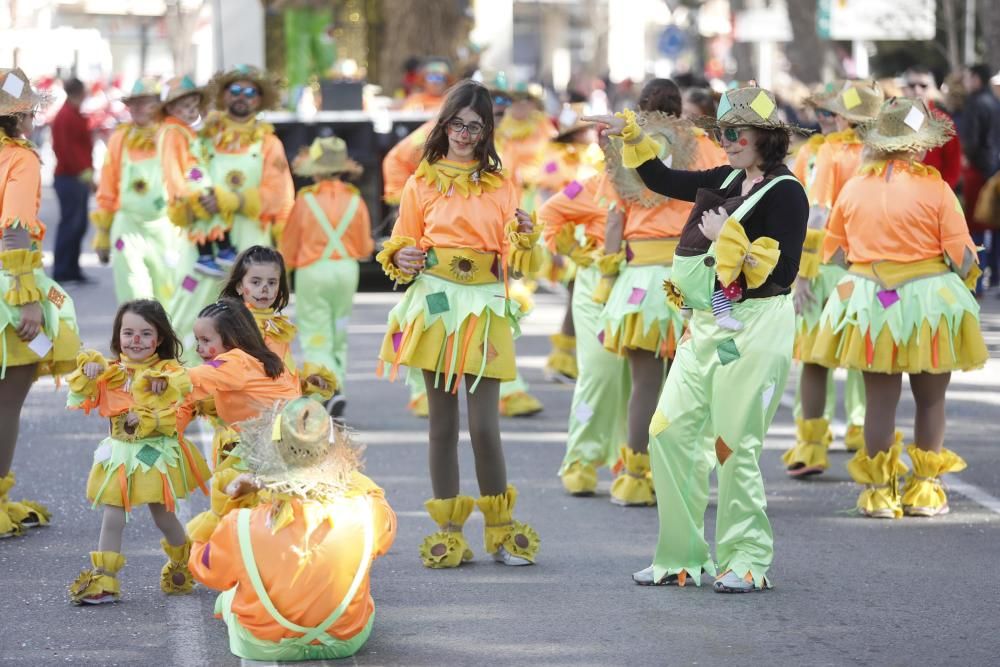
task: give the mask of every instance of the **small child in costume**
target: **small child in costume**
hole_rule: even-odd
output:
[[[301,378],[302,395],[314,396],[325,402],[331,400],[338,385],[336,376],[324,365],[307,362],[297,371],[291,351],[291,346],[297,331],[296,326],[280,312],[288,305],[290,293],[284,260],[281,254],[272,248],[256,245],[244,250],[237,258],[226,284],[220,293],[220,297],[243,301],[254,319],[267,347],[284,361],[287,371],[297,378]],[[336,298],[345,298],[343,294],[337,293]]]
[[[341,176],[360,175],[361,167],[347,156],[347,145],[338,137],[319,138],[292,163],[295,175],[313,178],[315,184],[299,191],[278,247],[290,268],[296,271],[296,320],[302,334],[303,356],[307,363],[329,368],[337,379],[338,391],[327,404],[332,416],[340,418],[346,406],[343,392],[347,363],[347,327],[359,281],[360,269],[358,261],[370,257],[374,249],[368,209],[358,189],[341,180]]]
[[[69,588],[72,603],[93,605],[118,601],[121,590],[116,575],[126,562],[122,550],[122,533],[133,506],[147,504],[155,523],[164,536],[160,543],[169,558],[161,573],[161,589],[168,594],[189,593],[193,585],[187,563],[191,543],[175,513],[175,500],[187,497],[198,486],[207,494],[208,467],[197,448],[178,433],[178,411],[191,387],[177,359],[182,349],[162,306],[154,300],[135,300],[124,303],[117,312],[110,346],[117,359],[107,359],[92,349],[78,354],[78,368],[69,378],[68,408],[93,411],[110,420],[111,434],[98,445],[87,485],[87,496],[95,508],[103,505],[103,518],[97,551],[90,553],[93,569],[83,571]]]
[[[246,469],[239,451],[239,429],[236,423],[255,417],[279,400],[287,400],[301,396],[298,380],[289,372],[280,358],[265,345],[252,316],[242,302],[231,299],[222,299],[202,309],[193,327],[198,353],[205,363],[187,371],[192,387],[184,420],[185,427],[192,414],[196,403],[214,396],[214,409],[220,421],[233,429],[228,438],[218,441],[214,457],[215,467],[211,482],[211,508],[195,517],[187,525],[193,539],[206,540],[225,513],[238,506],[251,506],[257,502],[254,495],[233,502],[226,493],[229,483]]]
[[[243,659],[266,661],[325,660],[352,656],[363,647],[372,630],[374,610],[369,577],[373,560],[388,551],[396,534],[396,517],[379,487],[359,471],[360,455],[346,430],[333,424],[323,405],[309,398],[298,398],[239,425],[244,438],[241,447],[252,474],[240,476],[231,486],[235,494],[247,487],[257,490],[261,500],[256,507],[227,514],[208,538],[195,544],[189,562],[196,580],[209,587],[223,591],[216,601],[215,614],[227,623],[231,653]]]
[[[196,86],[188,76],[173,78],[164,85],[159,114],[163,122],[157,140],[157,149],[160,157],[164,183],[168,195],[167,215],[171,222],[184,230],[198,251],[194,270],[213,277],[224,276],[224,267],[232,264],[236,256],[225,221],[232,222],[232,214],[240,205],[236,195],[222,187],[213,187],[202,140],[193,128],[201,116],[205,101],[204,89]],[[218,250],[213,252],[213,242]]]

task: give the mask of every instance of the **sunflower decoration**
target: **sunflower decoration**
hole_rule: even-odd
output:
[[[235,169],[228,172],[225,177],[225,182],[229,185],[231,190],[240,190],[246,182],[246,177],[244,173]]]
[[[663,289],[666,294],[667,302],[678,309],[682,309],[684,305],[683,297],[681,292],[673,282],[669,280],[665,280],[663,283]]]
[[[465,549],[464,541],[457,533],[445,531],[438,531],[424,539],[420,547],[420,553],[423,564],[429,568],[435,569],[456,567],[462,562]]]
[[[146,180],[140,178],[135,180],[131,184],[131,189],[137,194],[141,195],[145,195],[149,190],[149,185]]]
[[[95,568],[90,570],[82,570],[78,576],[71,584],[69,588],[69,592],[71,600],[74,604],[81,605],[85,597],[98,594],[103,592],[99,581],[101,576]]]
[[[533,561],[537,553],[540,546],[540,538],[536,531],[530,526],[524,523],[514,520],[507,537],[504,541],[503,545],[511,555],[531,561]]]
[[[469,258],[460,255],[453,258],[450,263],[449,268],[455,279],[461,282],[470,282],[476,278],[477,268],[475,263]]]

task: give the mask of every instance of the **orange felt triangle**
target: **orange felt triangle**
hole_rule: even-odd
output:
[[[721,437],[717,437],[715,444],[715,451],[720,464],[722,466],[732,453],[731,449]]]

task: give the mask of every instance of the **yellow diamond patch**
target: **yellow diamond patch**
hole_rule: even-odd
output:
[[[946,304],[951,305],[955,304],[956,298],[954,294],[948,287],[944,286],[939,289],[938,293],[943,300],[944,300]]]
[[[750,108],[762,118],[762,119],[767,120],[773,112],[775,108],[775,104],[764,91],[761,91],[750,104]]]
[[[852,87],[843,92],[842,99],[846,109],[850,110],[858,106],[862,103],[860,96],[857,89]]]
[[[650,422],[648,432],[651,437],[655,437],[661,433],[670,425],[670,421],[663,415],[661,411],[656,410]]]

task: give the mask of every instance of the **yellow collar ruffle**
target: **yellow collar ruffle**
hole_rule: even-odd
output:
[[[496,132],[499,138],[504,141],[517,141],[526,139],[536,133],[540,127],[549,122],[544,113],[537,111],[521,121],[510,116],[504,116],[497,128]]]
[[[14,145],[22,147],[37,153],[37,148],[34,143],[26,139],[20,138],[14,138],[9,136],[2,130],[0,130],[0,148],[7,145]]]
[[[125,145],[128,149],[146,152],[155,150],[157,129],[156,125],[151,125],[143,127],[130,123],[125,126],[125,133],[124,141]]]
[[[844,130],[831,133],[825,136],[825,141],[831,143],[856,144],[861,144],[862,140],[858,135],[854,128],[848,128]]]
[[[414,174],[446,196],[456,193],[467,199],[471,195],[478,196],[485,192],[491,192],[501,187],[503,182],[503,175],[499,173],[478,171],[476,162],[464,163],[453,162],[443,159],[432,164],[423,159]]]
[[[262,309],[258,309],[251,306],[247,305],[263,337],[270,338],[279,342],[286,343],[291,342],[296,333],[297,329],[293,323],[285,316],[275,313],[274,308]]]
[[[248,147],[263,140],[266,135],[273,134],[274,129],[271,124],[254,119],[244,122],[238,122],[231,119],[227,114],[220,112],[212,112],[207,119],[201,135],[209,138],[218,148],[228,151],[237,151]]]
[[[914,160],[877,160],[864,163],[859,169],[859,174],[870,174],[878,176],[884,176],[888,179],[893,171],[904,171],[917,176],[928,176],[941,178],[939,171],[934,167],[919,162]]]
[[[109,365],[99,378],[107,387],[112,389],[124,386],[126,391],[130,390],[132,380],[137,373],[151,368],[161,361],[155,353],[148,358],[138,362],[127,358],[124,354],[120,355],[119,361]]]

